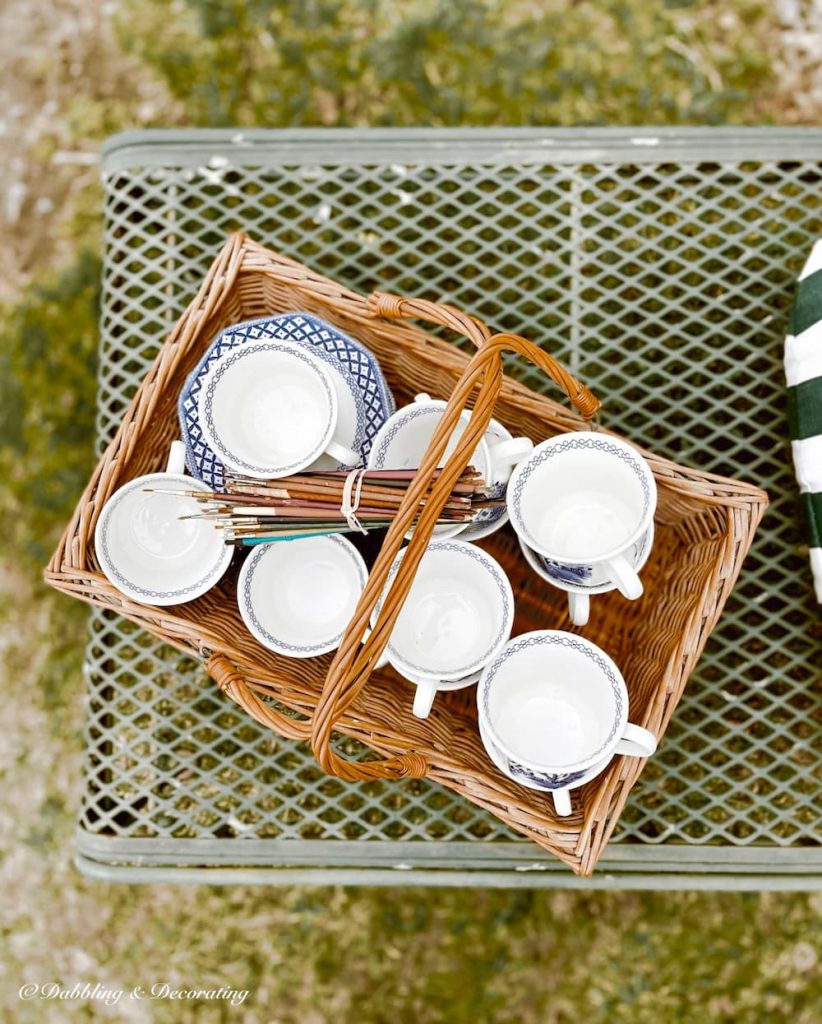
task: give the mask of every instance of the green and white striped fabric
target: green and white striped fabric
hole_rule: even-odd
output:
[[[799,277],[788,336],[785,343],[785,368],[788,387],[788,410],[795,471],[806,509],[809,529],[810,560],[815,582],[817,600],[822,603],[822,239],[815,244]]]

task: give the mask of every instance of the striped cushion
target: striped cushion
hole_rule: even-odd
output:
[[[822,239],[815,244],[808,260],[799,277],[789,331],[785,344],[785,368],[788,387],[788,413],[795,469],[808,517],[811,567],[814,575],[817,600],[822,602]]]

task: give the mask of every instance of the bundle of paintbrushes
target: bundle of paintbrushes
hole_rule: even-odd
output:
[[[387,528],[398,510],[408,487],[416,475],[416,470],[362,470],[358,471],[317,471],[271,480],[262,480],[226,474],[223,490],[218,492],[191,490],[181,492],[202,506],[202,511],[186,517],[209,520],[224,533],[225,543],[240,546],[355,531],[364,532]],[[456,483],[438,519],[438,525],[468,524],[476,520],[482,510],[500,508],[505,498],[490,497],[484,479],[469,466]]]

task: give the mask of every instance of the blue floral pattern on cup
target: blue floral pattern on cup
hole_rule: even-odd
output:
[[[508,769],[513,776],[526,779],[541,788],[551,791],[567,787],[580,779],[586,774],[585,770],[571,773],[559,774],[540,772],[507,758]]]
[[[595,593],[603,592],[614,587],[613,581],[603,576],[603,570],[600,566],[595,570],[593,566],[573,566],[551,560],[528,547],[528,552],[545,574],[557,582]],[[629,560],[634,567],[638,568],[642,566],[647,557],[653,536],[653,530],[650,526],[631,549]]]
[[[547,575],[559,581],[578,586],[583,586],[591,580],[593,572],[593,566],[564,563],[542,558],[540,561]]]

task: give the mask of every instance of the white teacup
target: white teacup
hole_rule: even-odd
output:
[[[213,365],[204,379],[199,396],[199,418],[205,440],[224,464],[238,472],[256,478],[275,478],[297,473],[309,467],[325,454],[346,466],[357,466],[361,460],[359,454],[341,444],[335,436],[339,412],[337,391],[327,367],[304,347],[285,341],[271,339],[243,345],[225,352]]]
[[[627,599],[638,599],[643,590],[634,559],[636,545],[653,521],[657,495],[654,477],[641,453],[621,439],[590,431],[564,433],[540,443],[516,468],[507,487],[507,505],[511,523],[523,543],[551,563],[556,573],[585,583],[599,576],[612,582]]]
[[[448,404],[420,392],[413,403],[401,408],[385,422],[375,437],[368,459],[368,469],[417,469]],[[534,448],[529,438],[513,438],[506,429],[495,421],[496,427],[488,429],[473,453],[471,463],[484,479],[492,493],[502,494],[515,464]],[[470,412],[464,411],[450,438],[439,466],[443,466],[454,450],[470,421]],[[467,529],[469,524],[435,526],[434,536],[438,538],[453,537]],[[494,521],[490,533],[505,521]],[[487,526],[491,521],[490,517],[482,523]]]
[[[524,557],[534,572],[556,587],[567,592],[570,618],[574,625],[583,626],[589,621],[591,596],[608,592],[617,589],[617,583],[608,578],[606,563],[595,564],[571,569],[563,564],[554,562],[530,548],[519,538],[520,547]],[[643,568],[650,554],[654,537],[653,521],[632,547],[626,557],[637,573]]]
[[[589,780],[605,768],[615,754],[648,757],[656,751],[657,739],[650,731],[628,722],[628,695],[623,677],[612,660],[600,648],[584,638],[563,631],[543,630],[523,634],[508,642],[483,671],[477,693],[483,740],[492,759],[506,758],[505,774],[517,780],[548,791],[565,791]],[[561,797],[556,811],[561,814],[570,812],[570,802]]]
[[[483,667],[502,647],[510,636],[514,617],[514,598],[509,580],[497,562],[479,547],[458,540],[434,540],[426,549],[384,652],[384,658],[401,674],[416,685],[413,713],[420,718],[428,717],[437,691],[463,688],[477,682]],[[405,549],[398,554],[389,572],[384,593],[376,605],[372,617],[372,627],[378,619],[384,597],[396,576],[405,553]]]
[[[180,493],[185,490],[210,491],[207,485],[184,474],[185,446],[178,440],[171,445],[166,471],[142,476],[132,480],[116,491],[104,506],[95,528],[95,550],[104,574],[119,591],[138,602],[158,606],[170,606],[190,601],[206,592],[218,582],[228,568],[233,552],[212,524],[203,520],[180,518],[196,514],[202,510],[195,500]]]
[[[239,573],[237,592],[238,606],[247,628],[264,647],[290,658],[309,658],[330,652],[337,647],[356,607],[367,580],[368,572],[362,557],[350,541],[338,534],[267,543],[255,546]]]

